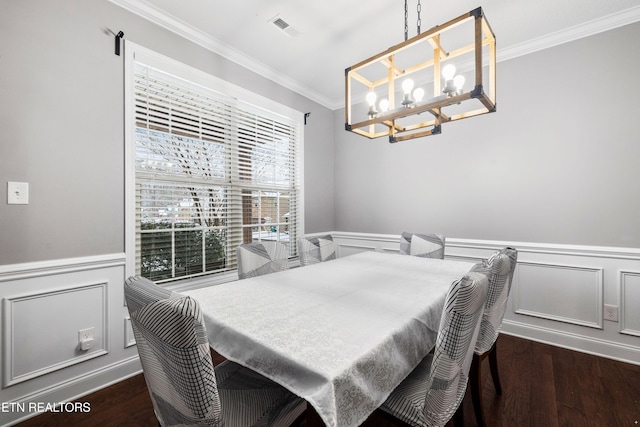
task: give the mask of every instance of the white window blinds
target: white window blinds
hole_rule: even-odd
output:
[[[132,114],[135,151],[135,273],[159,282],[236,269],[236,249],[239,244],[263,240],[277,240],[288,244],[290,256],[296,256],[296,238],[301,229],[299,204],[301,188],[298,148],[301,142],[299,121],[283,116],[177,75],[149,65],[138,59],[130,66]]]

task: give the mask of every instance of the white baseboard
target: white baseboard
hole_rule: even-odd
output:
[[[625,345],[620,343],[586,336],[578,334],[570,333],[513,321],[505,321],[502,326],[501,333],[518,337],[554,346],[581,352],[636,365],[640,365],[640,348],[636,346]]]
[[[39,415],[39,412],[29,412],[29,403],[42,404],[53,404],[74,401],[82,402],[82,397],[143,372],[137,355],[120,361],[111,365],[105,366],[88,374],[73,378],[48,388],[37,391],[19,399],[20,403],[28,409],[24,412],[19,411],[0,412],[0,426],[11,426],[30,418]]]

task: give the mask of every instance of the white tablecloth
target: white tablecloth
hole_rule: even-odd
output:
[[[222,355],[267,376],[308,401],[316,410],[327,426],[345,427],[358,426],[387,398],[389,394],[434,346],[445,296],[451,282],[465,274],[474,264],[467,262],[430,259],[374,252],[365,252],[332,261],[187,292],[201,304],[211,346]]]

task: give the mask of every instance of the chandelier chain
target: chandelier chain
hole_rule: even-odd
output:
[[[405,41],[408,40],[408,5],[407,0],[405,0],[404,5],[404,35]]]
[[[421,2],[422,1],[418,0],[417,7],[417,34],[420,34],[421,32]]]

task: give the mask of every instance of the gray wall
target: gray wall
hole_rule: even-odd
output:
[[[103,0],[12,0],[3,2],[0,23],[0,184],[4,188],[0,202],[0,265],[124,252],[124,199],[123,56],[115,56],[113,32],[123,31],[127,39],[222,78],[303,112],[312,112],[305,130],[305,145],[306,161],[306,232],[333,230],[333,174],[332,115],[329,110],[205,49]],[[28,182],[30,186],[30,204],[25,206],[6,205],[6,185],[8,181]]]
[[[440,232],[455,238],[628,247],[640,247],[640,167],[640,138],[637,130],[640,108],[640,86],[632,80],[640,66],[637,42],[640,38],[640,22],[526,56],[498,63],[498,112],[444,125],[441,135],[390,145],[385,138],[371,140],[343,131],[343,111],[335,111],[335,130],[336,230],[396,234],[403,231],[422,232]]]
[[[498,64],[498,113],[444,125],[442,135],[391,145],[383,139],[371,141],[343,131],[343,111],[331,111],[207,50],[105,1],[24,0],[4,2],[0,22],[0,186],[4,188],[0,202],[0,265],[122,252],[124,247],[123,57],[114,56],[112,31],[124,30],[126,38],[299,110],[312,113],[305,129],[306,232],[334,230],[396,234],[402,231],[440,231],[452,237],[534,242],[640,247],[640,206],[639,139],[635,126],[639,109],[640,87],[630,80],[640,64],[635,43],[640,37],[639,23]],[[30,182],[30,205],[24,206],[5,204],[7,181]]]

